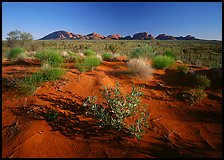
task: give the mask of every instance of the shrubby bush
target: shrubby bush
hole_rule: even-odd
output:
[[[170,57],[174,59],[176,59],[176,57],[174,53],[170,50],[166,50],[164,53],[164,55]]]
[[[197,88],[201,89],[205,89],[211,85],[211,81],[208,79],[206,75],[198,75],[197,74],[196,79]]]
[[[35,55],[35,57],[39,59],[39,61],[40,59],[42,63],[46,63],[47,62],[50,66],[55,67],[60,67],[62,64],[64,59],[63,58],[59,53],[58,51],[52,50],[43,50],[45,51],[37,52]]]
[[[80,61],[75,64],[76,66],[80,71],[80,72],[84,72],[89,71],[93,69],[97,66],[101,64],[101,61],[98,57],[94,56],[89,56],[91,57],[86,57],[84,60]]]
[[[102,57],[104,61],[112,61],[113,59],[113,57],[111,53],[106,52],[106,53],[103,54]]]
[[[168,67],[172,65],[175,61],[173,58],[167,56],[159,55],[155,57],[151,60],[153,60],[153,64],[155,68],[159,69],[163,69]]]
[[[135,49],[129,53],[129,57],[132,58],[141,58],[139,57],[146,58],[153,58],[155,55],[155,53],[152,47],[147,45],[144,47],[140,47]]]
[[[92,56],[96,55],[94,51],[90,49],[88,49],[84,51],[84,55],[87,56]]]
[[[129,135],[133,137],[136,137],[139,141],[142,136],[143,133],[148,126],[147,118],[150,116],[146,110],[146,107],[140,104],[141,102],[140,98],[143,94],[140,90],[139,88],[132,87],[132,90],[130,94],[125,95],[121,92],[119,88],[119,84],[118,84],[113,88],[108,87],[103,87],[104,89],[101,93],[106,103],[100,104],[97,103],[97,97],[90,97],[90,96],[86,98],[83,103],[83,106],[86,110],[86,114],[96,120],[99,127],[110,127],[114,129],[119,131],[123,131]],[[126,121],[131,119],[136,121],[131,121],[130,123],[126,123],[128,122]]]
[[[185,65],[178,65],[177,67],[177,71],[182,74],[187,74],[189,70],[189,67]]]

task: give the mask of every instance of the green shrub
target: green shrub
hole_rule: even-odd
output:
[[[121,92],[119,88],[119,84],[117,84],[115,88],[103,87],[104,89],[101,93],[105,101],[105,103],[101,104],[96,104],[97,97],[90,97],[90,96],[84,101],[83,106],[87,111],[86,112],[87,115],[98,121],[98,125],[101,127],[110,127],[116,130],[125,132],[130,136],[135,137],[139,140],[142,136],[142,135],[145,130],[143,129],[148,127],[147,119],[149,115],[147,111],[146,112],[146,107],[140,104],[141,102],[140,97],[144,94],[137,87],[137,89],[133,86],[130,94],[125,95]],[[128,125],[127,120],[132,120]]]
[[[189,69],[189,67],[185,65],[178,65],[177,67],[177,71],[182,74],[184,74],[188,73]]]
[[[201,89],[205,89],[211,85],[211,81],[208,79],[206,75],[198,75],[197,74],[196,79],[197,88]]]
[[[78,62],[77,61],[76,66],[80,71],[81,72],[89,71],[93,69],[97,66],[101,64],[101,61],[98,57],[92,56],[88,57],[86,57],[82,62]]]
[[[187,102],[191,105],[195,104],[197,102],[206,97],[206,95],[203,89],[188,89],[190,90],[183,91],[178,93],[177,98],[183,101]]]
[[[173,58],[161,55],[159,55],[153,58],[153,64],[155,68],[160,69],[166,68],[172,65],[175,61]]]
[[[129,57],[132,58],[141,58],[139,57],[148,58],[153,58],[155,55],[153,48],[150,46],[146,45],[145,47],[140,47],[135,49],[129,53]]]
[[[96,53],[92,50],[90,49],[86,49],[88,50],[85,50],[84,55],[89,56],[94,56],[95,54]]]
[[[13,49],[6,53],[6,58],[10,60],[15,59],[26,50],[22,49],[23,48],[13,48]]]
[[[105,50],[106,51],[111,51],[113,54],[117,51],[118,47],[117,43],[113,43],[108,45],[106,43]]]
[[[170,50],[166,50],[164,53],[164,55],[170,57],[174,59],[176,59],[176,57],[172,51]]]
[[[44,50],[46,51],[39,52],[35,54],[35,57],[39,59],[39,61],[40,59],[42,63],[48,63],[50,66],[55,67],[60,67],[62,64],[64,59],[63,58],[59,53],[58,51],[52,50]]]
[[[112,54],[106,52],[106,53],[103,54],[102,57],[104,61],[112,61],[113,57],[112,59]]]

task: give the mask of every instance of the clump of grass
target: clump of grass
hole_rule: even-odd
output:
[[[183,101],[187,102],[191,105],[192,105],[206,97],[206,95],[203,89],[188,89],[190,90],[183,91],[178,93],[177,98]]]
[[[13,48],[13,49],[6,53],[6,58],[10,60],[16,59],[17,57],[25,51],[24,49],[20,48],[16,47],[18,48]]]
[[[175,61],[173,58],[167,56],[159,55],[155,57],[151,60],[153,60],[153,64],[155,68],[160,69],[162,69],[170,67]]]
[[[39,61],[40,59],[42,63],[46,63],[47,62],[50,66],[55,67],[60,67],[62,64],[64,59],[63,58],[59,53],[58,51],[52,50],[44,50],[46,51],[42,51],[35,54],[35,57],[39,59]]]
[[[189,70],[189,67],[185,65],[178,65],[177,67],[177,71],[181,74],[187,74]]]
[[[83,103],[83,107],[87,110],[86,111],[87,116],[90,116],[98,122],[97,125],[100,127],[110,127],[116,130],[125,132],[129,136],[137,138],[137,141],[141,139],[145,130],[145,128],[148,128],[148,124],[147,119],[149,116],[145,106],[140,104],[141,102],[140,98],[143,94],[140,90],[140,88],[136,88],[133,86],[130,94],[125,95],[121,92],[119,88],[119,84],[117,84],[115,88],[103,87],[104,89],[101,93],[105,101],[105,103],[101,104],[97,104],[96,101],[97,101],[97,97],[90,97],[90,96],[86,98]],[[127,120],[132,120],[130,123],[127,123]]]
[[[24,52],[20,54],[19,54],[16,59],[16,61],[21,62],[25,61],[28,57]]]
[[[29,95],[33,93],[36,89],[37,87],[42,85],[44,82],[57,80],[58,79],[64,74],[64,71],[62,69],[56,68],[45,68],[47,69],[43,69],[38,72],[35,73],[30,76],[25,76],[24,78],[16,80],[16,88],[18,88],[20,93],[25,95]]]
[[[211,81],[208,79],[206,75],[198,75],[197,74],[196,79],[197,88],[201,89],[205,89],[211,85]]]
[[[129,57],[132,58],[141,58],[139,57],[146,58],[153,58],[155,55],[154,49],[150,46],[146,45],[145,47],[140,47],[135,49],[129,53]]]
[[[112,61],[113,59],[113,57],[111,53],[106,52],[106,53],[103,54],[102,57],[104,61]]]
[[[166,50],[164,53],[165,56],[170,57],[174,59],[176,59],[176,57],[174,53],[170,50]]]
[[[91,57],[86,57],[83,61],[79,62],[76,63],[76,67],[81,71],[79,72],[84,72],[89,71],[93,69],[97,66],[101,64],[101,61],[98,57],[94,56],[89,56]]]
[[[84,51],[84,55],[87,56],[94,56],[95,54],[96,53],[92,50],[90,49],[88,49]]]
[[[151,65],[146,63],[148,62],[144,59],[132,59],[127,63],[128,69],[129,67],[130,72],[136,75],[142,76],[143,77],[152,75],[153,71],[153,69]]]

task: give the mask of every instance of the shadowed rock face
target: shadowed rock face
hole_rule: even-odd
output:
[[[141,40],[145,40],[148,39],[148,33],[146,32],[141,32],[143,33],[138,33],[134,34],[133,39]]]
[[[148,32],[143,32],[137,33],[133,35],[133,39],[131,36],[121,37],[121,35],[119,34],[112,34],[107,36],[107,37],[100,34],[94,32],[87,35],[76,34],[69,32],[61,30],[62,31],[57,31],[49,34],[38,40],[52,40],[71,39],[83,39],[92,40],[90,39],[97,40],[103,39],[110,40],[112,39],[117,40],[133,40],[131,39],[138,40],[155,40],[153,39],[162,40],[199,40],[193,36],[189,35],[188,35],[185,37],[181,36],[179,37],[175,37],[170,35],[162,34],[158,35],[155,39],[151,34],[146,33]]]
[[[161,34],[157,36],[156,39],[159,40],[176,40],[176,38],[172,36],[164,34]]]

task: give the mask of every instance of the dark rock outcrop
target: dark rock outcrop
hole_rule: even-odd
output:
[[[143,32],[141,33],[137,33],[133,35],[133,39],[138,40],[147,40],[148,38],[148,33],[147,32]]]
[[[73,37],[72,33],[64,31],[58,31],[54,32],[40,39],[41,40],[47,40],[62,39],[71,39]]]
[[[161,34],[157,36],[156,39],[159,40],[176,40],[176,38],[172,36],[164,34]]]

